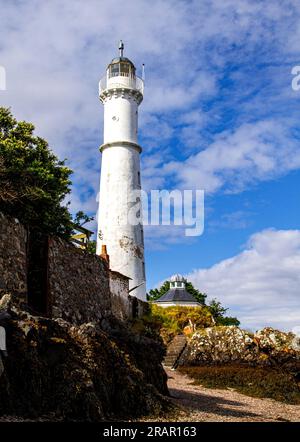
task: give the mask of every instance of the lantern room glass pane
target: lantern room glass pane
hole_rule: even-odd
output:
[[[117,76],[132,77],[132,79],[135,75],[135,69],[131,64],[131,63],[126,62],[122,61],[118,63],[114,63],[109,66],[109,78]]]
[[[120,74],[123,76],[129,76],[130,70],[130,65],[127,63],[120,63]]]
[[[114,64],[110,66],[109,73],[109,77],[119,76],[119,64]]]

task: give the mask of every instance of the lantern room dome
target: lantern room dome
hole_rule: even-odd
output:
[[[120,62],[128,63],[132,66],[134,67],[134,64],[126,57],[117,57],[115,58],[111,61],[110,65],[113,64],[122,63]]]
[[[108,78],[119,76],[124,77],[136,78],[135,77],[135,72],[136,70],[134,65],[128,58],[124,57],[115,57],[108,66],[107,70],[108,74]]]
[[[174,274],[176,275],[171,276],[170,281],[173,282],[184,282],[185,280],[183,276],[179,274]]]

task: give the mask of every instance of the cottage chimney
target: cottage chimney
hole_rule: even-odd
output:
[[[109,255],[107,253],[107,249],[106,245],[102,245],[101,250],[101,252],[100,257],[106,261],[108,268],[110,267],[109,259]]]

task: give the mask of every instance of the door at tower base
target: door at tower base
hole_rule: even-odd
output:
[[[130,278],[129,283],[130,294],[144,300],[146,299],[144,249],[143,227],[139,220],[142,212],[140,194],[140,155],[142,150],[138,143],[138,107],[143,98],[143,81],[136,76],[134,64],[122,55],[112,60],[108,67],[105,78],[100,81],[100,99],[104,106],[104,143],[101,147],[102,156],[100,190],[98,220],[97,253],[100,254],[102,245],[106,245],[110,263],[111,270],[118,272]]]

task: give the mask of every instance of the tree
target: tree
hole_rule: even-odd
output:
[[[75,216],[73,222],[75,226],[77,226],[81,227],[85,224],[89,222],[94,220],[94,217],[91,217],[87,215],[82,211],[78,211]]]
[[[210,310],[213,316],[216,321],[225,314],[228,309],[223,307],[222,306],[220,302],[215,299],[212,299],[209,304]]]
[[[201,293],[199,290],[195,289],[192,283],[187,281],[186,282],[186,289],[196,300],[198,302],[202,305],[205,305],[205,301],[207,296],[205,293]]]
[[[65,161],[60,161],[52,152],[44,139],[34,135],[34,125],[23,121],[19,122],[13,117],[10,109],[0,107],[0,210],[19,219],[23,223],[34,229],[37,229],[49,234],[55,234],[68,239],[72,232],[72,220],[67,205],[63,205],[65,199],[70,190],[71,183],[70,178],[72,171],[65,165]]]
[[[170,289],[170,283],[169,281],[165,281],[163,285],[158,289],[151,289],[147,295],[147,300],[152,301],[159,299],[162,296]]]
[[[216,325],[222,325],[227,326],[232,325],[239,326],[240,322],[237,318],[224,316],[228,309],[223,307],[220,302],[215,299],[212,299],[209,304],[209,308],[215,321]]]
[[[218,324],[216,325],[229,326],[238,326],[240,325],[240,321],[235,317],[230,317],[224,316],[226,317],[220,317],[218,320]]]

